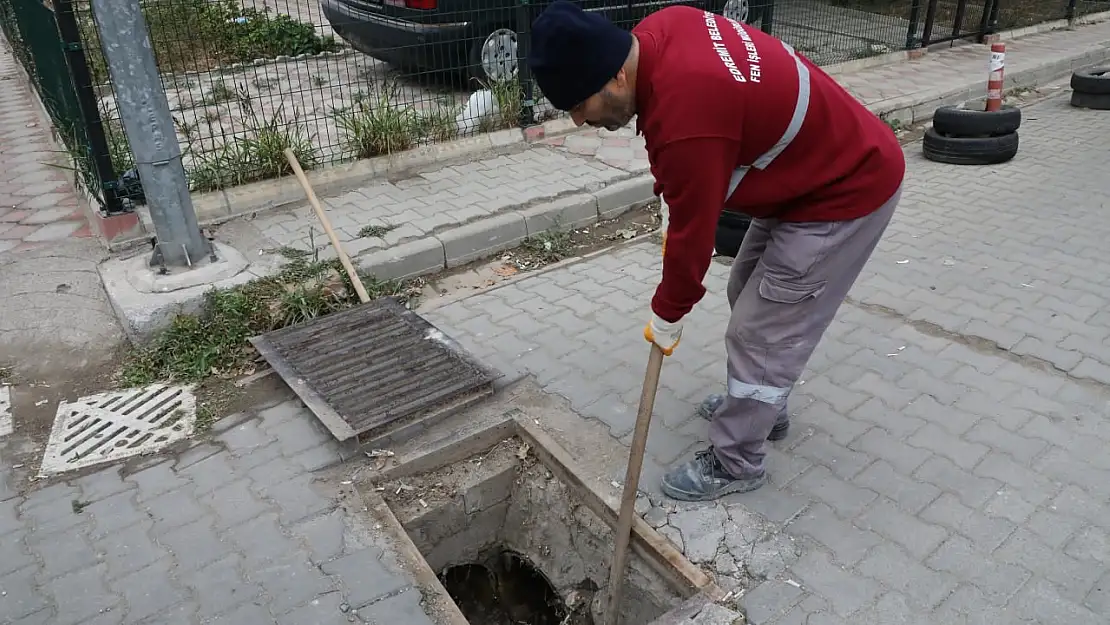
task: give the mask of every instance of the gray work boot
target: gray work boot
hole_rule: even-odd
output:
[[[789,420],[789,414],[787,408],[784,406],[766,440],[774,442],[785,439],[788,434],[790,425]],[[725,396],[720,394],[711,394],[699,405],[697,410],[700,415],[707,420],[711,419],[715,413],[724,402]]]
[[[662,479],[661,487],[664,494],[673,499],[690,502],[715,500],[726,495],[753,491],[766,484],[766,475],[763,471],[757,475],[746,477],[736,477],[727,472],[717,457],[712,446],[705,450],[697,452],[693,459],[670,470]]]

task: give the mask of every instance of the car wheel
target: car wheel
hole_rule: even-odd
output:
[[[511,28],[497,28],[483,38],[476,39],[471,49],[470,69],[471,77],[484,84],[497,83],[515,79],[518,73],[517,44],[517,33]]]
[[[727,18],[746,24],[753,24],[760,20],[762,13],[762,8],[752,6],[753,0],[716,0],[715,5],[715,11]],[[756,0],[757,5],[762,3]]]
[[[1003,105],[1000,111],[990,111],[960,108],[955,106],[941,106],[935,112],[933,118],[933,126],[940,135],[959,137],[999,136],[1015,132],[1020,126],[1022,116],[1021,109],[1011,105]]]
[[[1073,91],[1070,102],[1073,107],[1095,110],[1110,110],[1110,94],[1099,94]]]
[[[940,135],[935,128],[928,128],[924,136],[923,143],[923,153],[926,159],[937,162],[961,165],[988,165],[1004,163],[1014,158],[1018,150],[1019,140],[1017,132],[991,137],[956,137]]]
[[[1110,95],[1110,67],[1098,67],[1094,68],[1076,70],[1071,77],[1070,86],[1076,92],[1101,95]]]

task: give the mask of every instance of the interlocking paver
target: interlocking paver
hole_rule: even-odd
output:
[[[0,118],[0,176],[0,222],[20,224],[6,229],[0,223],[0,253],[33,247],[44,242],[55,241],[77,236],[87,236],[87,221],[78,208],[78,199],[60,166],[67,166],[59,160],[59,148],[53,147],[49,139],[50,128],[40,121],[29,87],[25,84],[6,41],[0,40],[0,78],[6,91],[15,95],[0,106],[7,114]]]
[[[247,455],[276,446],[280,450],[263,465],[277,476],[260,484],[253,481],[248,470],[235,470],[233,453],[216,445],[200,444],[171,460],[121,473],[117,466],[100,469],[67,483],[59,483],[0,504],[0,622],[20,623],[161,625],[196,622],[309,625],[346,621],[360,607],[375,618],[391,622],[418,623],[421,595],[410,577],[390,564],[396,556],[384,557],[383,547],[366,546],[367,525],[355,530],[355,513],[334,505],[335,487],[319,486],[298,462],[279,448],[298,449],[297,441],[285,439],[308,431],[287,426],[296,421],[315,427],[312,416],[297,400],[286,400],[266,412],[278,434],[270,435],[252,415],[232,417],[246,420],[223,431],[238,443],[234,449]],[[231,481],[215,479],[215,469],[229,471]],[[346,535],[358,531],[363,538],[348,543]],[[337,597],[348,603],[346,614],[338,609]],[[326,443],[332,453],[338,455],[335,443]]]

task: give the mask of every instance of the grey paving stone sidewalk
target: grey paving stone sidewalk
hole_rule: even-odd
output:
[[[421,606],[422,596],[396,565],[384,540],[356,514],[363,508],[346,501],[336,480],[322,480],[318,471],[341,461],[336,445],[298,401],[286,400],[249,415],[237,415],[217,424],[222,430],[211,440],[171,458],[151,458],[135,466],[112,467],[34,491],[24,498],[0,487],[0,623],[70,625],[225,623],[232,625],[323,625],[355,623],[431,625]],[[0,480],[8,479],[4,443],[0,439]]]
[[[941,166],[922,161],[918,145],[907,147],[910,169],[903,208],[791,397],[795,428],[769,453],[770,486],[714,504],[676,505],[661,498],[656,482],[664,468],[704,444],[707,423],[693,413],[696,401],[724,386],[722,331],[727,317],[725,264],[714,264],[706,281],[709,295],[687,319],[682,345],[665,366],[642,480],[655,505],[644,517],[696,561],[745,593],[740,600],[753,624],[1033,623],[1048,624],[1106,623],[1110,611],[1110,430],[1107,389],[1013,348],[1028,336],[1067,329],[1083,362],[1095,362],[1101,347],[1100,316],[1110,292],[1098,245],[1110,225],[1107,151],[1099,138],[1110,132],[1110,117],[1070,109],[1058,99],[1026,109],[1022,153],[1009,164],[987,168]],[[560,394],[585,418],[605,423],[613,436],[628,444],[647,350],[640,333],[659,274],[659,246],[644,242],[480,294],[429,312],[430,318],[492,364],[533,375],[547,390]],[[1009,342],[983,340],[975,328],[1027,333]],[[1066,334],[1044,335],[1043,345],[1062,351]]]
[[[878,306],[941,329],[982,339],[1016,355],[1040,360],[1075,377],[1110,384],[1110,289],[1105,285],[1110,266],[1106,252],[1110,190],[1104,173],[1110,170],[1110,156],[1105,139],[1110,129],[1110,117],[1104,112],[1071,108],[1066,98],[1057,98],[1026,109],[1021,129],[1021,150],[1014,162],[994,168],[952,167],[926,161],[916,152],[912,155],[905,203],[884,239],[884,246],[868,266],[867,280],[852,295],[863,303]]]

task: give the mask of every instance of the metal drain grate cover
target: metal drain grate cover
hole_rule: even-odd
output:
[[[157,451],[192,434],[196,418],[196,400],[189,387],[160,385],[105,393],[83,397],[73,402],[60,401],[42,462],[41,475],[49,475]]]
[[[499,376],[466,353],[464,349],[427,321],[392,298],[380,298],[349,310],[329,315],[253,338],[252,342],[261,354],[340,442],[367,433],[378,435],[389,428],[442,415],[492,393],[492,382]]]

